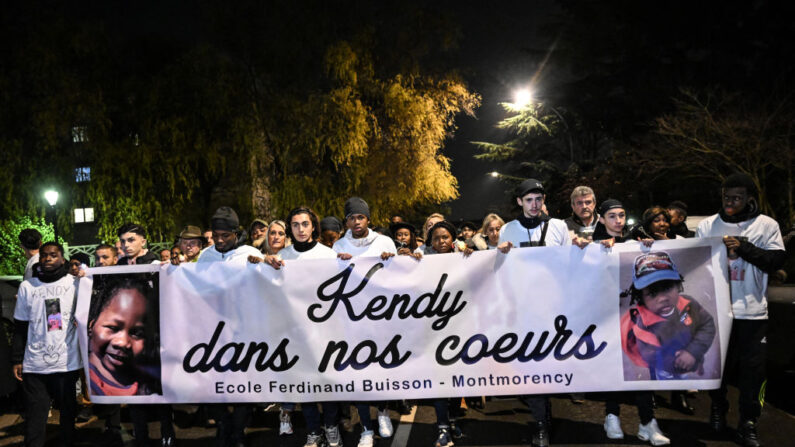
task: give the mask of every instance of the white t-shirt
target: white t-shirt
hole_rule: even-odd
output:
[[[35,264],[39,262],[39,253],[36,253],[28,260],[25,269],[24,273],[23,280],[27,280],[32,278],[33,269],[32,269]]]
[[[729,261],[729,268],[732,308],[735,319],[768,319],[767,295],[768,275],[760,269],[741,258]],[[738,236],[747,237],[749,242],[759,248],[767,250],[785,250],[778,223],[768,216],[760,215],[755,218],[739,223],[728,223],[722,220],[718,213],[700,222],[696,232],[696,237],[707,237]]]
[[[500,231],[499,244],[507,241],[511,242],[514,248],[519,248],[522,242],[532,241],[536,242],[540,241],[544,225],[549,225],[545,238],[545,246],[567,246],[572,244],[567,226],[562,220],[556,219],[550,219],[549,221],[540,225],[533,229],[528,229],[522,226],[518,220],[513,220],[504,225]]]
[[[262,253],[254,247],[247,245],[243,245],[232,250],[222,253],[218,252],[215,245],[214,245],[202,251],[198,258],[197,262],[222,262],[235,263],[245,265],[249,256],[263,257]]]
[[[350,254],[354,257],[378,257],[384,252],[397,253],[396,247],[392,239],[376,232],[368,228],[368,234],[363,238],[356,239],[352,237],[351,231],[347,230],[344,236],[335,242],[332,249],[337,253],[346,253]]]
[[[309,250],[302,252],[297,251],[294,244],[286,247],[278,252],[278,256],[283,260],[321,259],[332,259],[336,258],[337,254],[334,250],[320,243],[316,243],[314,247]]]
[[[68,273],[63,278],[51,283],[45,283],[36,278],[23,281],[19,288],[14,315],[15,320],[28,321],[27,341],[23,361],[23,372],[27,373],[46,374],[73,371],[81,368],[81,360],[77,334],[76,322],[73,315],[76,298],[76,289],[77,279]]]

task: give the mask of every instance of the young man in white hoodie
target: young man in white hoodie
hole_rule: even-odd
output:
[[[726,178],[721,188],[722,206],[719,212],[699,223],[695,237],[721,237],[728,250],[731,300],[734,319],[730,337],[722,387],[712,392],[711,424],[717,432],[725,428],[727,407],[725,377],[735,371],[740,394],[739,399],[740,419],[737,432],[743,446],[755,447],[760,446],[756,426],[764,397],[767,322],[768,318],[767,301],[768,274],[774,272],[782,266],[787,258],[778,223],[768,216],[761,214],[756,199],[756,187],[751,178],[743,174],[733,174]]]
[[[260,251],[250,245],[238,245],[241,230],[238,216],[232,208],[224,206],[217,209],[211,220],[212,237],[214,244],[201,252],[197,262],[222,262],[238,264],[245,264],[250,256],[261,256]],[[253,404],[233,404],[233,414],[229,413],[225,404],[210,405],[208,411],[217,422],[216,446],[244,446],[245,430],[253,410]]]
[[[370,213],[368,204],[362,199],[358,197],[352,197],[345,202],[345,223],[348,229],[342,237],[334,243],[333,248],[339,258],[345,260],[355,257],[374,257],[379,256],[383,261],[396,255],[397,249],[392,239],[369,229]],[[356,405],[363,428],[358,447],[373,447],[373,433],[370,415],[370,404],[366,402],[357,402]],[[378,415],[379,434],[383,437],[390,437],[394,431],[387,408],[379,408]]]

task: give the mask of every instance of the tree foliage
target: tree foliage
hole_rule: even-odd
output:
[[[0,221],[0,275],[23,275],[27,261],[19,241],[18,236],[22,230],[30,228],[38,230],[41,233],[43,241],[54,241],[54,230],[52,224],[46,223],[44,219],[39,217],[22,216],[16,219],[7,219]],[[59,242],[63,243],[63,239],[59,236]]]

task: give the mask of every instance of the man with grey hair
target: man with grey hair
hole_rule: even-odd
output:
[[[599,218],[595,210],[596,199],[593,189],[587,186],[578,186],[572,191],[570,199],[573,214],[564,220],[567,226],[573,244],[583,248],[592,241],[593,233]]]

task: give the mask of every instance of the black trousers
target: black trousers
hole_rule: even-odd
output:
[[[30,447],[44,447],[46,439],[46,427],[51,399],[55,400],[60,410],[60,427],[59,444],[65,446],[71,446],[74,438],[75,425],[75,419],[77,408],[75,387],[79,376],[79,370],[48,374],[23,373],[23,380],[21,384],[26,410],[25,446]]]
[[[210,404],[208,407],[208,414],[216,420],[217,427],[217,439],[234,444],[238,442],[243,442],[245,438],[245,428],[249,424],[254,408],[254,404],[230,404],[233,412],[229,413],[227,404]]]
[[[732,326],[722,384],[719,389],[710,391],[711,403],[722,411],[728,410],[727,391],[727,380],[734,381],[739,389],[739,409],[741,421],[754,420],[760,416],[762,404],[764,400],[763,387],[766,377],[766,339],[768,320],[745,320],[735,319]]]
[[[638,411],[640,421],[643,425],[647,424],[654,418],[653,395],[652,391],[632,391],[630,392],[617,392],[605,393],[605,415],[612,414],[620,417],[620,406],[619,402],[620,398],[633,398]]]
[[[175,437],[173,422],[173,413],[171,405],[163,404],[148,404],[144,405],[129,405],[130,417],[133,423],[135,438],[141,440],[148,440],[148,415],[154,413],[160,423],[160,434],[161,438]]]
[[[551,404],[549,395],[525,395],[520,397],[520,400],[526,404],[534,418],[538,422],[544,422],[549,424],[551,420]]]

